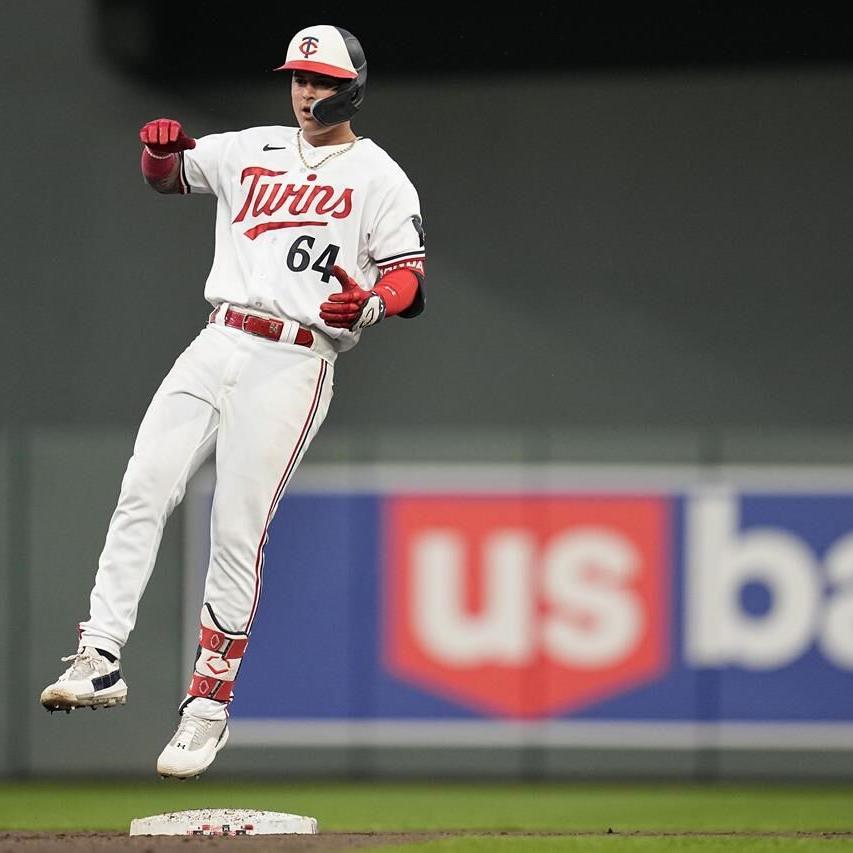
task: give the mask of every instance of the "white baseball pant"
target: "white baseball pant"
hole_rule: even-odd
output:
[[[211,324],[204,329],[177,360],[156,393],[142,421],[106,537],[90,599],[90,618],[80,625],[80,643],[119,654],[135,624],[139,603],[152,572],[166,520],[184,496],[187,481],[216,448],[216,481],[211,520],[211,550],[204,595],[221,628],[236,635],[248,634],[258,606],[263,568],[263,551],[270,523],[289,480],[325,418],[333,392],[333,357],[323,357],[309,348],[255,337],[239,330]]]

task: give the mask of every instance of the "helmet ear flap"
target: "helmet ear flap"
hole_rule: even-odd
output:
[[[358,39],[345,29],[336,27],[345,44],[348,55],[357,76],[343,83],[335,94],[315,102],[312,106],[312,116],[321,124],[328,126],[349,121],[360,108],[363,102],[367,77],[367,64],[363,49]]]
[[[365,62],[358,70],[358,76],[352,80],[346,80],[334,94],[314,102],[311,108],[312,116],[322,125],[329,126],[349,121],[360,108],[363,103],[366,85],[367,71]]]

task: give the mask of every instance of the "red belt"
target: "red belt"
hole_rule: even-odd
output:
[[[286,325],[284,321],[271,317],[244,313],[229,307],[225,314],[224,325],[242,330],[247,333],[272,340],[279,341]],[[293,341],[294,345],[309,347],[313,346],[314,336],[310,330],[300,326]],[[210,322],[214,322],[220,308],[216,308],[210,315]]]

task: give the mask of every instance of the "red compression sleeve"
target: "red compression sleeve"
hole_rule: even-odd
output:
[[[419,284],[418,276],[412,271],[407,269],[396,269],[381,277],[372,290],[382,297],[386,307],[385,315],[390,316],[398,314],[410,306],[414,300],[418,290]]]
[[[148,180],[153,181],[159,181],[170,176],[175,169],[177,164],[177,154],[162,155],[155,157],[150,153],[147,147],[144,147],[142,152],[141,161],[141,168],[143,176]]]
[[[144,146],[141,158],[141,168],[143,176],[150,185],[159,191],[170,190],[174,192],[180,192],[179,165],[179,154],[173,154],[155,157],[149,152],[148,148]]]

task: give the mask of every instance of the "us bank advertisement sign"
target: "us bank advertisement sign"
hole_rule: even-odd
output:
[[[260,606],[231,706],[235,744],[530,744],[696,748],[708,746],[853,748],[853,472],[720,470],[648,468],[380,467],[338,469],[305,466],[278,509],[268,540]],[[204,570],[211,484],[202,478],[192,499],[199,522],[188,525],[187,638],[194,638]]]

